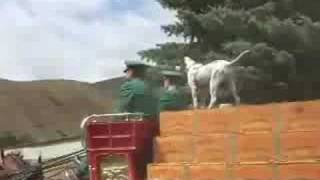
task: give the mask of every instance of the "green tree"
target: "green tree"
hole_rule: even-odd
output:
[[[223,58],[230,59],[246,49],[251,49],[251,52],[243,62],[245,66],[255,68],[259,71],[261,76],[267,74],[271,78],[273,82],[288,82],[290,85],[304,82],[305,87],[319,82],[320,55],[320,11],[316,10],[320,6],[320,1],[316,0],[303,1],[303,0],[231,0],[158,0],[163,7],[176,11],[178,20],[173,24],[166,25],[162,26],[163,31],[169,36],[177,36],[185,39],[185,43],[173,43],[171,42],[159,45],[155,48],[143,51],[139,53],[142,58],[162,64],[183,65],[183,56],[187,55],[192,57],[199,62],[206,62]]]

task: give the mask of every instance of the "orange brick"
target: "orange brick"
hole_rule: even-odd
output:
[[[283,121],[283,127],[282,131],[285,132],[291,132],[312,131],[320,131],[320,112],[319,114],[320,106],[320,101],[309,101],[311,102],[306,102],[292,103],[282,104],[280,107],[281,116],[280,116]]]
[[[230,148],[231,146],[229,142],[228,136],[226,135],[220,134],[222,135],[210,135],[196,136],[195,139],[195,143],[194,148],[195,146],[194,161],[197,162],[213,162],[211,163],[220,162],[230,162],[231,158],[230,157],[231,153]]]
[[[292,133],[287,133],[281,134],[281,159],[284,161],[316,161],[320,160],[320,144],[319,142],[320,132],[290,132]]]
[[[180,111],[178,112],[165,112],[161,113],[160,118],[160,135],[162,136],[177,135],[181,134],[188,135],[192,133],[193,132],[195,115],[193,111]]]
[[[281,165],[280,168],[280,180],[319,180],[320,178],[320,164],[289,164],[287,165]]]
[[[271,166],[269,165],[242,165],[234,167],[233,173],[234,171],[234,180],[250,180],[248,179],[257,180],[273,180],[273,171]]]
[[[272,132],[277,124],[276,123],[274,115],[275,111],[275,104],[269,104],[271,105],[255,106],[243,106],[239,108],[238,113],[236,117],[239,122],[239,126],[240,133],[246,133],[244,134],[255,133],[260,133],[265,132],[263,133],[268,133]]]
[[[156,162],[164,163],[173,162],[191,162],[192,160],[192,150],[193,140],[192,136],[171,136],[169,137],[160,137],[156,138],[155,145],[155,158]]]
[[[245,163],[246,162],[271,162],[275,160],[275,151],[273,142],[273,138],[272,134],[251,134],[249,135],[239,135],[239,139],[238,150],[239,154],[238,155],[237,162]]]
[[[181,165],[163,164],[161,165],[149,165],[148,168],[148,180],[185,180],[185,167]]]
[[[226,175],[226,169],[224,165],[205,164],[200,164],[196,165],[191,165],[189,166],[189,170],[190,180],[224,180]]]
[[[206,134],[211,133],[218,133],[235,132],[237,131],[235,125],[235,121],[237,118],[236,108],[224,108],[226,109],[212,110],[200,110],[196,111],[197,120],[195,124],[197,131],[197,133],[202,133]]]

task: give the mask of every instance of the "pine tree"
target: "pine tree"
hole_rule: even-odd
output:
[[[300,0],[192,0],[158,0],[164,8],[175,10],[177,14],[178,21],[172,24],[162,26],[163,31],[169,36],[176,36],[185,38],[185,43],[168,43],[159,45],[155,48],[143,51],[139,53],[142,58],[157,62],[161,64],[177,64],[182,65],[182,56],[186,55],[190,56],[196,60],[203,63],[217,59],[230,59],[236,56],[244,50],[249,49],[253,52],[247,56],[243,65],[249,67],[253,67],[263,74],[271,77],[272,82],[285,82],[292,85],[301,82],[311,85],[319,82],[320,54],[320,13],[317,9],[320,5],[320,0],[310,0],[306,1]]]

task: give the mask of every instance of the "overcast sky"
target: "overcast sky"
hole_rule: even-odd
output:
[[[128,59],[138,58],[137,51],[153,47],[157,43],[165,42],[171,40],[160,30],[160,25],[167,24],[174,21],[174,13],[164,9],[154,0],[0,0],[0,78],[15,80],[62,79],[69,79],[93,82],[121,75],[124,67],[123,60]]]

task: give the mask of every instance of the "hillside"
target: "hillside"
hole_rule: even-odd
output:
[[[96,113],[107,113],[112,111],[112,105],[115,97],[113,92],[120,84],[120,78],[109,80],[93,84],[81,82],[64,80],[48,80],[24,82],[19,82],[4,80],[0,80],[0,143],[1,147],[13,146],[32,143],[41,143],[58,140],[64,138],[71,138],[78,137],[80,132],[79,125],[81,120],[87,116]]]
[[[99,92],[100,93],[107,97],[115,97],[119,94],[117,94],[120,87],[121,83],[125,80],[124,77],[118,77],[120,78],[115,78],[103,81],[98,82],[92,85],[94,85],[94,86]]]
[[[117,96],[120,85],[125,79],[122,77],[112,79],[98,82],[93,84],[82,82],[66,80],[48,80],[24,82],[18,82],[0,79],[0,147],[18,146],[28,144],[41,143],[79,137],[80,133],[79,125],[82,119],[90,114],[108,113],[112,112],[113,105]],[[317,93],[315,85],[313,91],[308,92],[300,90],[305,86],[301,85],[301,87],[290,87],[286,89],[275,89],[261,88],[264,90],[248,90],[241,92],[242,102],[252,104],[274,102],[291,101],[317,99],[320,97],[313,93]],[[288,97],[290,93],[293,94],[294,99]],[[315,95],[310,97],[310,93]]]

